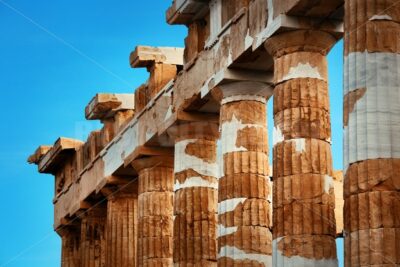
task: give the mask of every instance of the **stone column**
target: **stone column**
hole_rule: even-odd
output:
[[[114,193],[108,199],[106,232],[106,266],[111,267],[136,267],[137,229],[137,192],[126,192],[129,190],[125,190]]]
[[[335,239],[336,235],[336,225],[334,213],[334,197],[331,146],[331,131],[326,54],[336,41],[331,35],[325,32],[314,30],[299,30],[279,34],[267,40],[265,47],[273,55],[275,64],[274,75],[274,114],[273,183],[273,265],[277,267],[294,266],[304,267],[313,266],[337,267],[337,260]]]
[[[138,243],[137,258],[138,256],[137,266],[150,267],[166,267],[173,266],[173,157],[153,156],[136,160],[132,164],[139,174],[138,219]]]
[[[219,87],[222,100],[220,114],[221,136],[221,144],[223,160],[223,171],[219,180],[218,213],[218,266],[272,266],[272,251],[271,216],[270,209],[272,195],[269,175],[268,144],[266,101],[272,93],[271,87],[263,83],[253,82],[233,82]]]
[[[81,267],[101,267],[105,266],[105,234],[106,212],[106,206],[101,204],[97,204],[99,205],[88,210],[84,213],[82,217],[81,228],[81,243],[80,247]]]
[[[393,0],[345,0],[345,26],[344,93],[344,186],[345,206],[344,210],[345,232],[345,266],[400,266],[400,36],[400,2]]]
[[[174,190],[175,194],[174,211],[174,262],[175,266],[217,266],[217,244],[216,240],[217,220],[217,203],[218,183],[217,178],[218,174],[216,142],[219,135],[218,130],[218,125],[214,123],[204,122],[195,122],[191,123],[186,123],[176,126],[169,130],[169,134],[175,138],[175,181]]]
[[[61,236],[62,242],[62,250],[61,267],[80,267],[80,229],[76,229],[75,227],[71,227],[67,226],[62,228],[59,232]]]

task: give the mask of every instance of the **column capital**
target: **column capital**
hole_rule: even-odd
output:
[[[174,142],[178,142],[185,139],[194,139],[198,138],[212,140],[217,140],[219,137],[219,128],[218,123],[209,121],[200,121],[198,122],[188,122],[182,123],[178,125],[173,126],[168,129],[168,135],[176,141]]]
[[[319,30],[296,30],[292,31],[280,33],[268,39],[264,44],[267,51],[274,57],[278,57],[295,52],[301,52],[299,51],[310,52],[316,52],[321,54],[326,55],[337,41],[334,36],[326,32]]]
[[[104,191],[101,192],[106,196],[109,201],[111,200],[111,201],[119,199],[133,198],[137,198],[138,194],[138,185],[137,181],[136,181],[129,184],[118,187],[117,187],[116,191],[109,188],[104,188]]]
[[[272,84],[264,82],[254,81],[234,81],[232,82],[224,83],[213,89],[212,94],[215,99],[220,101],[222,105],[230,102],[247,100],[254,101],[258,101],[264,103],[273,95],[273,88]]]
[[[100,203],[96,205],[95,205],[79,214],[78,216],[82,219],[89,218],[87,219],[98,218],[105,218],[107,214],[107,207],[106,203]]]
[[[171,156],[151,156],[149,157],[145,157],[137,159],[133,161],[132,160],[131,166],[138,172],[142,171],[144,169],[156,167],[158,167],[173,168],[174,164],[174,158]]]
[[[74,224],[71,226],[66,226],[60,227],[55,230],[57,233],[61,238],[72,235],[76,235],[79,236],[80,234],[80,224]]]

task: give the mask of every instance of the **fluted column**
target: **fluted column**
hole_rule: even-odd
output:
[[[81,229],[81,243],[80,247],[81,267],[101,267],[105,266],[105,234],[106,212],[106,206],[102,204],[98,204],[97,206],[90,209],[82,216]]]
[[[136,267],[137,227],[137,190],[133,190],[129,193],[124,187],[124,191],[117,192],[108,197],[106,233],[106,267]]]
[[[274,121],[273,176],[273,265],[277,267],[293,266],[304,267],[318,266],[331,267],[337,267],[336,245],[335,241],[336,231],[331,147],[331,131],[326,54],[336,41],[330,34],[315,30],[299,30],[276,35],[268,40],[264,46],[274,56],[274,80],[275,84],[274,97]]]
[[[345,0],[345,43],[344,76],[344,186],[345,206],[344,210],[345,230],[345,267],[368,266],[400,266],[400,3],[395,0]]]
[[[80,229],[73,227],[64,227],[58,232],[61,236],[62,242],[61,267],[80,267]]]
[[[263,83],[253,82],[232,82],[219,87],[221,99],[220,123],[221,127],[221,145],[223,160],[223,172],[219,181],[218,212],[218,266],[261,266],[272,267],[272,247],[271,220],[270,216],[272,195],[269,175],[268,144],[266,101],[272,93],[271,87]]]
[[[187,123],[176,126],[169,130],[169,134],[175,138],[175,181],[174,190],[175,194],[174,211],[174,265],[183,267],[190,266],[217,266],[217,245],[216,241],[217,219],[217,193],[218,183],[217,179],[218,171],[216,152],[216,141],[218,137],[218,125],[213,123],[203,122],[197,122],[195,123]]]
[[[138,241],[137,258],[138,256],[137,266],[144,267],[168,267],[173,266],[173,157],[168,157],[154,156],[135,160],[132,164],[139,174],[138,219]]]

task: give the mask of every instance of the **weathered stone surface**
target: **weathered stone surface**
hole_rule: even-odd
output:
[[[183,124],[170,131],[175,138],[175,163],[174,168],[175,176],[174,193],[175,191],[174,212],[174,264],[180,266],[217,266],[217,245],[216,241],[217,229],[217,212],[218,180],[217,182],[218,173],[216,152],[216,139],[219,137],[217,131],[212,131],[217,125],[211,125],[211,130],[208,126],[202,122],[197,123]]]
[[[235,88],[235,84],[229,84],[222,87],[224,97],[222,101],[221,114],[221,137],[223,162],[223,172],[219,181],[218,216],[218,266],[247,266],[251,264],[266,266],[270,266],[272,257],[272,237],[270,229],[271,224],[270,213],[270,201],[271,197],[268,158],[268,135],[267,131],[265,98],[259,96],[262,94],[251,94],[244,85],[240,91]],[[230,91],[236,91],[235,95]]]
[[[307,265],[332,267],[336,264],[334,208],[341,209],[334,202],[330,142],[330,124],[327,71],[325,55],[340,34],[341,0],[324,1],[296,0],[281,1],[241,0],[175,0],[166,15],[170,24],[186,24],[189,30],[185,49],[138,46],[130,57],[131,67],[145,67],[150,74],[148,80],[132,94],[98,94],[87,107],[86,118],[102,120],[103,128],[91,133],[85,143],[61,139],[51,148],[42,147],[28,160],[39,165],[39,171],[54,174],[56,185],[54,228],[60,229],[104,196],[127,185],[139,185],[139,194],[136,211],[134,198],[108,198],[108,216],[83,217],[80,242],[82,266],[136,266],[171,266],[268,266],[277,258],[275,266],[299,265],[296,255]],[[274,111],[275,118],[274,171],[275,187],[271,189],[265,102],[274,93],[275,98]],[[386,32],[380,29],[368,46],[372,50],[381,51],[391,42],[385,34],[396,33],[396,12],[391,12],[392,22],[386,17],[375,17],[368,27],[388,26]],[[365,193],[378,188],[381,192],[398,186],[394,174],[377,178],[386,182],[365,186],[356,174],[350,173],[352,184],[348,198],[351,204],[353,190]],[[76,249],[68,237],[63,237],[65,265],[74,262]],[[348,95],[347,122],[351,125],[351,115],[362,101],[363,95]],[[221,157],[217,157],[217,139],[221,131]],[[271,195],[277,200],[274,204],[275,215],[272,221]],[[175,147],[175,163],[172,169],[170,153]],[[271,226],[273,220],[277,230],[272,233]],[[273,79],[276,83],[275,93],[271,86]],[[266,39],[267,52],[262,45]],[[107,210],[104,205],[99,215]],[[356,214],[353,208],[349,216]]]
[[[345,266],[396,266],[400,264],[399,242],[400,216],[400,211],[399,146],[400,137],[398,128],[400,112],[398,98],[400,94],[400,72],[398,66],[400,55],[399,43],[400,25],[400,5],[395,1],[369,0],[363,1],[349,0],[345,2],[344,75],[344,169],[345,173],[344,184],[344,225],[345,247]]]
[[[291,266],[327,266],[334,267],[338,265],[335,246],[336,230],[334,183],[332,166],[331,139],[331,132],[328,91],[327,64],[325,56],[335,42],[335,38],[326,32],[318,31],[293,31],[276,35],[269,39],[265,44],[266,49],[274,55],[275,65],[275,77],[277,102],[274,106],[275,115],[273,175],[274,179],[273,190],[274,194],[273,227],[273,237],[274,241],[273,252],[273,265],[278,267]]]
[[[133,165],[139,173],[138,219],[138,225],[137,262],[138,266],[173,266],[173,170],[170,158],[164,157],[155,157],[153,158],[145,158],[134,161]]]
[[[82,267],[101,267],[105,265],[106,253],[105,233],[106,215],[106,208],[102,205],[98,205],[84,213],[81,224],[80,253],[80,262]]]
[[[136,263],[137,257],[136,253],[137,249],[138,217],[137,192],[127,193],[123,192],[119,192],[112,195],[108,200],[106,230],[106,266],[110,266],[132,267],[138,266]]]
[[[77,267],[81,266],[80,253],[80,240],[81,236],[79,227],[65,227],[60,233],[62,241],[62,245],[61,264],[62,267]]]

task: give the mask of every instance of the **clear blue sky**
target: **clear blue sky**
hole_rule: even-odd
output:
[[[118,1],[92,0],[79,1],[75,0],[64,1],[24,0],[0,0],[0,85],[2,104],[2,119],[0,135],[0,266],[20,267],[31,266],[59,266],[60,258],[60,239],[52,230],[53,212],[52,202],[54,189],[52,176],[38,174],[35,166],[26,164],[26,158],[41,144],[52,144],[59,135],[81,139],[86,137],[87,132],[100,127],[98,123],[84,121],[84,107],[97,92],[131,92],[147,78],[146,70],[132,70],[129,66],[128,59],[130,51],[138,44],[158,46],[182,46],[186,31],[184,27],[167,25],[165,21],[165,12],[171,1],[160,0],[146,1],[122,0]],[[342,136],[341,132],[342,104],[342,45],[338,45],[330,55],[331,97],[333,132],[333,151],[336,169],[342,168]]]

